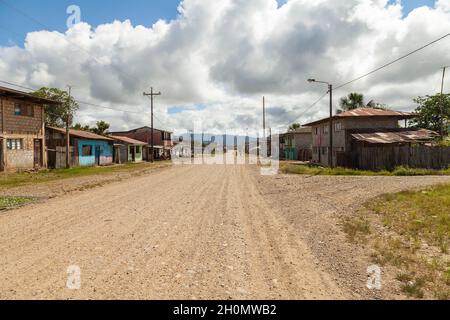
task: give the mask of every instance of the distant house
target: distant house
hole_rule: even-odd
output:
[[[147,143],[133,139],[128,137],[118,136],[112,136],[108,136],[114,140],[114,162],[118,164],[129,162],[143,162],[143,150]]]
[[[39,98],[33,95],[24,92],[3,87],[0,87],[0,171],[12,171],[39,168],[47,166],[47,158],[45,153],[44,124],[45,118],[44,109],[44,105],[56,105],[60,103],[51,100]]]
[[[312,131],[311,127],[303,127],[298,129],[290,131],[280,136],[282,140],[280,142],[280,147],[282,144],[282,148],[280,148],[280,153],[283,152],[282,159],[289,160],[294,160],[307,161],[311,160],[312,141],[312,137],[311,133]]]
[[[344,159],[353,149],[356,141],[363,139],[365,133],[373,136],[385,136],[395,132],[408,131],[414,131],[414,129],[403,129],[399,126],[400,121],[406,121],[415,117],[413,113],[367,108],[359,108],[354,110],[337,114],[332,119],[333,141],[332,159],[334,165],[340,166],[345,163]],[[330,118],[326,118],[306,124],[306,126],[312,127],[312,161],[325,166],[329,166],[329,154],[330,150],[329,139],[329,134]],[[424,135],[418,135],[416,141],[422,141]],[[432,139],[433,134],[430,131],[428,138]],[[410,135],[413,140],[415,136]]]
[[[86,131],[70,129],[69,131],[70,143],[70,158],[71,166],[100,166],[111,165],[113,162],[113,148],[114,140],[111,138],[99,135]],[[66,134],[66,130],[62,128],[50,127],[46,127],[46,139],[48,155],[48,166],[51,168],[64,168],[66,163],[66,144],[65,140]]]
[[[170,159],[171,154],[171,150],[173,146],[172,138],[172,134],[171,132],[154,128],[153,131],[154,149],[153,151],[154,159]],[[146,142],[143,151],[143,160],[147,160],[147,161],[151,159],[151,135],[152,129],[146,126],[128,131],[116,132],[112,132],[111,135],[115,136],[128,137],[139,141]]]

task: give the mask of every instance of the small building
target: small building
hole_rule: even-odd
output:
[[[12,171],[45,168],[47,165],[47,158],[45,152],[45,124],[45,114],[44,105],[58,105],[59,102],[54,101],[37,97],[31,94],[16,90],[3,87],[0,87],[0,171]]]
[[[352,151],[352,136],[357,130],[359,133],[370,132],[374,132],[378,129],[387,132],[391,129],[394,131],[400,128],[400,121],[406,121],[415,117],[414,113],[368,108],[359,108],[350,111],[339,113],[332,117],[333,142],[332,159],[334,166],[343,166],[345,161],[338,161],[338,159],[344,159],[347,153]],[[325,118],[305,125],[312,127],[312,161],[323,166],[329,166],[330,138],[329,129],[330,131],[330,118]]]
[[[70,166],[103,166],[113,164],[113,148],[114,140],[111,138],[95,134],[87,131],[70,129],[69,131],[70,149]],[[49,168],[64,168],[66,164],[66,131],[64,128],[46,127],[46,138],[48,158],[48,164]]]
[[[167,131],[153,128],[153,142],[154,146],[153,151],[153,159],[157,160],[161,160],[170,159],[171,155],[171,151],[173,146],[172,137],[172,132]],[[117,132],[112,132],[111,135],[115,136],[128,137],[139,141],[146,142],[143,151],[143,160],[150,161],[152,152],[151,147],[151,143],[152,129],[147,126],[127,131]]]
[[[311,133],[312,131],[311,127],[303,127],[298,129],[290,131],[280,136],[283,140],[279,142],[282,147],[283,159],[288,160],[311,161],[312,145],[312,137]]]
[[[147,143],[127,137],[119,136],[114,136],[110,136],[114,141],[114,157],[113,159],[114,163],[120,164],[128,162],[143,162],[143,150]]]

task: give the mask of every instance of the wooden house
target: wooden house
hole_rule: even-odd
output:
[[[143,152],[144,148],[147,144],[147,143],[127,137],[121,136],[112,136],[108,136],[114,140],[114,163],[120,164],[128,162],[143,162]]]
[[[69,131],[70,147],[70,162],[71,166],[103,166],[113,164],[113,148],[114,140],[111,138],[99,135],[86,131],[70,129]],[[48,164],[49,168],[64,168],[66,164],[66,131],[64,128],[46,127],[46,138],[48,158]]]

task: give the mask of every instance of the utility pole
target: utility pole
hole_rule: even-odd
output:
[[[265,98],[263,95],[263,133],[265,139],[266,136],[266,125],[265,110]]]
[[[443,93],[444,95],[444,83],[446,71],[447,68],[450,68],[450,66],[445,66],[441,69],[443,69],[442,79],[441,86],[441,136],[442,140],[444,137],[445,123],[444,118],[445,120],[444,113],[445,113],[444,98]]]
[[[157,92],[157,93],[153,91],[153,87],[151,87],[151,92],[149,93],[144,92],[143,95],[146,96],[150,96],[151,102],[151,154],[150,161],[153,162],[154,162],[154,132],[153,113],[153,104],[154,96],[158,96],[161,95],[161,92]]]
[[[308,82],[313,83],[317,83],[326,84],[328,87],[328,92],[330,96],[330,108],[329,129],[329,150],[328,159],[329,165],[332,169],[334,167],[333,160],[333,100],[332,102],[333,96],[333,88],[332,84],[329,83],[324,81],[319,81],[315,79],[308,79]],[[319,163],[320,161],[320,150],[319,152]]]
[[[68,97],[66,115],[66,168],[69,169],[70,167],[70,133],[69,129],[70,123],[70,114],[71,94],[71,88],[72,88],[69,84],[68,89]]]
[[[335,167],[334,166],[333,161],[333,102],[333,88],[332,84],[329,84],[330,104],[330,111],[329,130],[329,142],[330,146],[329,153],[329,163],[331,168]]]

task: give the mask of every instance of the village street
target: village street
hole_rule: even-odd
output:
[[[256,167],[236,166],[174,166],[84,191],[78,191],[15,210],[0,213],[0,298],[63,299],[260,299],[267,298],[280,299],[361,298],[373,295],[365,289],[367,261],[358,257],[358,252],[345,245],[345,238],[339,228],[339,217],[348,214],[364,201],[381,193],[450,181],[449,177],[316,177],[290,175],[260,176]],[[81,273],[81,287],[78,291],[66,288],[68,266],[79,266]],[[395,296],[395,292],[386,290],[381,296]]]

